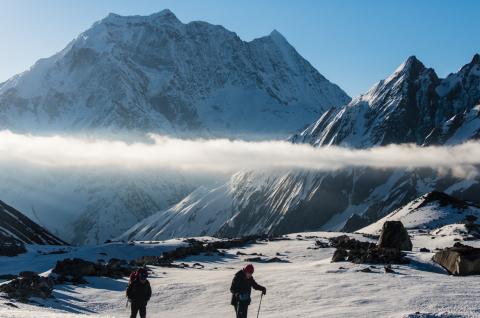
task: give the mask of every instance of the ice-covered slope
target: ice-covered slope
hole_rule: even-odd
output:
[[[283,138],[306,126],[327,109],[347,103],[350,99],[339,87],[329,82],[294,49],[279,32],[273,31],[270,35],[247,42],[243,41],[234,33],[221,26],[197,21],[184,24],[168,9],[149,16],[122,16],[111,14],[74,39],[66,48],[53,56],[39,61],[27,71],[12,78],[0,86],[0,128],[32,132],[84,132],[92,134],[96,132],[153,132],[187,136],[212,136],[257,138],[268,137]]]
[[[224,202],[224,206],[211,209],[209,205],[198,205],[194,211],[178,207],[177,213],[158,214],[156,225],[161,223],[162,218],[187,219],[191,214],[193,219],[208,219],[213,215],[221,215],[224,223],[219,229],[219,218],[215,219],[215,227],[200,223],[193,233],[200,233],[230,236],[258,233],[285,233],[308,230],[357,230],[381,218],[427,192],[438,190],[463,199],[479,203],[480,182],[478,176],[467,179],[447,174],[440,174],[430,169],[404,170],[400,169],[378,170],[361,168],[349,169],[328,173],[311,171],[290,171],[271,176],[266,183],[262,173],[242,173],[244,178],[232,178],[222,188],[235,190],[239,179],[242,183],[250,185],[248,196],[244,196],[240,206],[230,199],[239,194],[222,191],[209,191],[207,201]],[[426,145],[434,143],[431,139],[435,130],[441,128],[444,133],[434,144],[452,144],[476,138],[480,129],[478,101],[480,94],[479,56],[477,54],[472,61],[455,74],[451,74],[444,80],[437,78],[433,70],[425,68],[422,63],[413,57],[404,62],[391,76],[377,84],[366,94],[354,100],[346,106],[328,111],[314,124],[302,133],[293,137],[293,142],[309,143],[317,147],[331,145],[338,145],[365,148],[375,145],[410,142]],[[459,125],[451,124],[453,118],[462,118]],[[141,238],[141,231],[134,237]],[[169,237],[168,231],[161,236]],[[184,236],[189,231],[184,227]]]
[[[407,229],[436,229],[448,225],[462,222],[467,215],[473,215],[480,218],[480,206],[475,205],[462,200],[457,199],[441,192],[430,192],[410,202],[404,206],[394,211],[378,221],[358,231],[362,233],[377,234],[381,232],[382,227],[385,222],[390,220],[401,221]]]
[[[23,243],[28,244],[53,245],[65,245],[64,241],[50,233],[20,212],[2,201],[0,201],[0,237],[2,240],[6,238],[12,238]]]

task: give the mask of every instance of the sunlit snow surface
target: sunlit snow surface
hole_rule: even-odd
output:
[[[289,236],[292,240],[255,244],[241,250],[246,253],[258,252],[272,258],[278,253],[287,263],[256,264],[255,279],[269,289],[262,302],[261,317],[472,317],[480,317],[480,311],[477,306],[480,293],[480,285],[476,283],[476,277],[455,277],[447,275],[444,270],[430,261],[432,253],[421,253],[417,250],[422,246],[431,249],[453,245],[454,239],[459,237],[454,230],[446,230],[438,234],[413,232],[414,251],[407,256],[412,259],[411,265],[393,266],[397,274],[385,274],[381,266],[372,269],[374,273],[356,272],[367,266],[348,263],[329,263],[334,249],[306,249],[314,246],[315,238],[306,239],[307,234],[325,237],[339,235],[339,233],[302,233],[303,238],[298,239],[295,234]],[[223,256],[199,256],[186,259],[187,263],[202,262],[206,269],[177,269],[154,267],[150,279],[154,295],[148,306],[148,317],[193,317],[206,318],[235,316],[229,303],[230,299],[229,289],[231,280],[236,271],[245,265],[244,256],[236,256],[237,249],[231,249]],[[90,284],[85,286],[57,285],[54,292],[55,298],[47,301],[37,300],[38,305],[15,303],[18,309],[5,305],[9,300],[0,299],[0,317],[71,317],[84,314],[105,317],[128,317],[124,293],[127,283],[127,279],[88,278]],[[184,244],[179,239],[151,244],[114,244],[76,248],[71,248],[70,254],[41,256],[32,248],[28,255],[12,258],[1,258],[0,273],[12,273],[27,269],[46,271],[53,266],[55,261],[67,257],[78,256],[90,259],[117,257],[130,259],[143,254],[150,255]],[[249,317],[255,317],[260,295],[254,293]],[[471,245],[480,245],[478,242],[467,242]]]

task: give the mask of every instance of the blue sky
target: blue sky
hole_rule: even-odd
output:
[[[245,41],[268,34],[274,29],[279,30],[295,48],[325,76],[339,85],[352,96],[362,93],[374,83],[390,74],[398,65],[410,55],[415,55],[428,66],[435,68],[440,76],[444,76],[470,61],[474,53],[480,52],[480,0],[333,0],[329,1],[313,0],[245,0],[241,1],[225,0],[61,0],[0,0],[0,82],[26,69],[41,57],[47,57],[60,50],[77,35],[110,12],[126,15],[150,14],[169,7],[183,22],[202,20],[222,25],[238,34]]]

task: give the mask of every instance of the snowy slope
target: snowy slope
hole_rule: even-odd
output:
[[[397,274],[386,274],[381,266],[371,267],[372,273],[359,272],[369,266],[347,263],[329,263],[335,249],[310,249],[318,238],[322,240],[343,233],[304,233],[290,235],[291,240],[264,242],[239,249],[226,250],[224,256],[200,255],[181,260],[189,264],[200,262],[205,269],[186,269],[151,267],[152,273],[149,278],[153,291],[152,298],[148,305],[148,317],[177,318],[191,317],[206,318],[235,316],[230,301],[229,287],[234,274],[247,263],[243,260],[249,256],[236,256],[238,251],[245,253],[261,253],[266,257],[274,257],[279,253],[281,258],[287,261],[282,263],[255,263],[255,280],[267,287],[267,295],[262,298],[260,317],[274,318],[306,317],[310,318],[325,317],[330,318],[359,317],[414,318],[479,317],[477,307],[480,288],[477,284],[472,284],[472,277],[456,277],[448,275],[446,271],[431,261],[432,253],[419,253],[419,248],[425,247],[430,248],[451,246],[456,236],[422,235],[411,233],[415,251],[408,254],[413,263],[407,265],[392,265]],[[128,316],[124,292],[128,280],[88,277],[89,285],[57,285],[54,290],[54,299],[45,300],[35,299],[35,303],[20,303],[0,298],[0,317],[27,318],[78,317],[91,316],[108,318]],[[76,248],[63,255],[39,255],[33,247],[28,254],[14,258],[2,259],[0,273],[10,273],[10,269],[48,271],[59,257],[80,257],[92,259],[100,253],[107,253],[101,258],[116,257],[130,259],[143,255],[154,255],[181,245],[181,241],[166,241],[131,245],[127,244],[113,244]],[[249,315],[256,317],[260,296],[258,292],[253,292]],[[479,247],[478,240],[468,243]],[[13,303],[17,308],[6,306],[7,302]],[[359,234],[356,239],[365,240]]]
[[[407,229],[436,229],[448,225],[462,222],[468,214],[480,217],[480,207],[464,201],[456,199],[450,196],[440,192],[430,192],[410,202],[404,206],[394,211],[378,221],[362,229],[357,231],[361,233],[380,234],[384,222],[392,220],[401,221]]]
[[[51,57],[40,60],[28,70],[10,79],[0,87],[0,128],[31,132],[68,132],[101,133],[152,132],[181,136],[213,136],[254,138],[283,138],[303,128],[330,107],[343,105],[351,99],[339,88],[327,80],[304,59],[296,51],[278,31],[249,42],[242,41],[236,34],[220,26],[198,21],[183,24],[169,9],[149,16],[120,16],[112,13],[80,35],[59,52]]]
[[[55,236],[28,218],[17,210],[1,201],[0,202],[0,236],[3,241],[4,237],[13,238],[18,241],[28,244],[53,245],[62,245],[66,243],[56,236]]]
[[[256,189],[256,186],[268,184],[268,181],[271,176],[267,174],[257,175],[254,184],[250,178],[251,173],[236,173],[231,177],[229,182],[210,187],[202,186],[198,188],[178,203],[171,207],[161,211],[141,221],[128,230],[125,234],[121,235],[118,239],[129,240],[161,240],[176,237],[213,235],[218,232],[226,223],[231,221],[244,205],[248,202],[251,195]]]

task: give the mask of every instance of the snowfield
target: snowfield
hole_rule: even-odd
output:
[[[477,305],[480,294],[480,284],[476,283],[477,277],[459,277],[449,276],[446,271],[431,261],[432,253],[422,253],[417,250],[422,247],[434,249],[453,245],[454,239],[462,236],[454,231],[445,231],[438,235],[433,232],[411,231],[415,250],[407,255],[413,261],[408,265],[393,265],[396,274],[386,274],[382,266],[371,267],[372,273],[358,272],[368,266],[349,263],[330,263],[334,248],[308,249],[315,246],[316,237],[326,238],[343,234],[324,232],[294,234],[289,235],[290,240],[263,242],[240,249],[243,253],[262,253],[266,259],[277,256],[286,262],[276,263],[254,263],[256,280],[267,287],[267,294],[263,299],[260,317],[480,317],[480,310]],[[230,301],[229,287],[235,272],[246,264],[244,260],[247,256],[236,256],[238,249],[227,250],[224,256],[197,256],[186,259],[186,264],[198,262],[204,265],[205,269],[187,269],[152,267],[153,272],[150,277],[153,295],[148,307],[148,317],[196,317],[200,318],[225,317],[235,317]],[[15,302],[1,298],[0,317],[49,317],[76,317],[82,315],[94,315],[98,317],[128,317],[125,294],[127,279],[96,278],[88,278],[90,285],[56,285],[54,292],[55,298],[46,300],[36,299],[30,304]],[[115,257],[130,259],[143,255],[155,255],[183,244],[180,239],[161,242],[147,242],[131,244],[119,243],[77,248],[67,247],[68,253],[59,255],[39,255],[38,250],[57,249],[53,247],[30,248],[28,254],[13,258],[1,257],[0,274],[14,273],[24,270],[36,270],[48,273],[58,259],[76,256],[92,260]],[[255,317],[260,297],[259,292],[254,292],[249,314]],[[469,245],[480,246],[479,242],[473,240]],[[368,240],[360,235],[353,234],[357,239]]]

